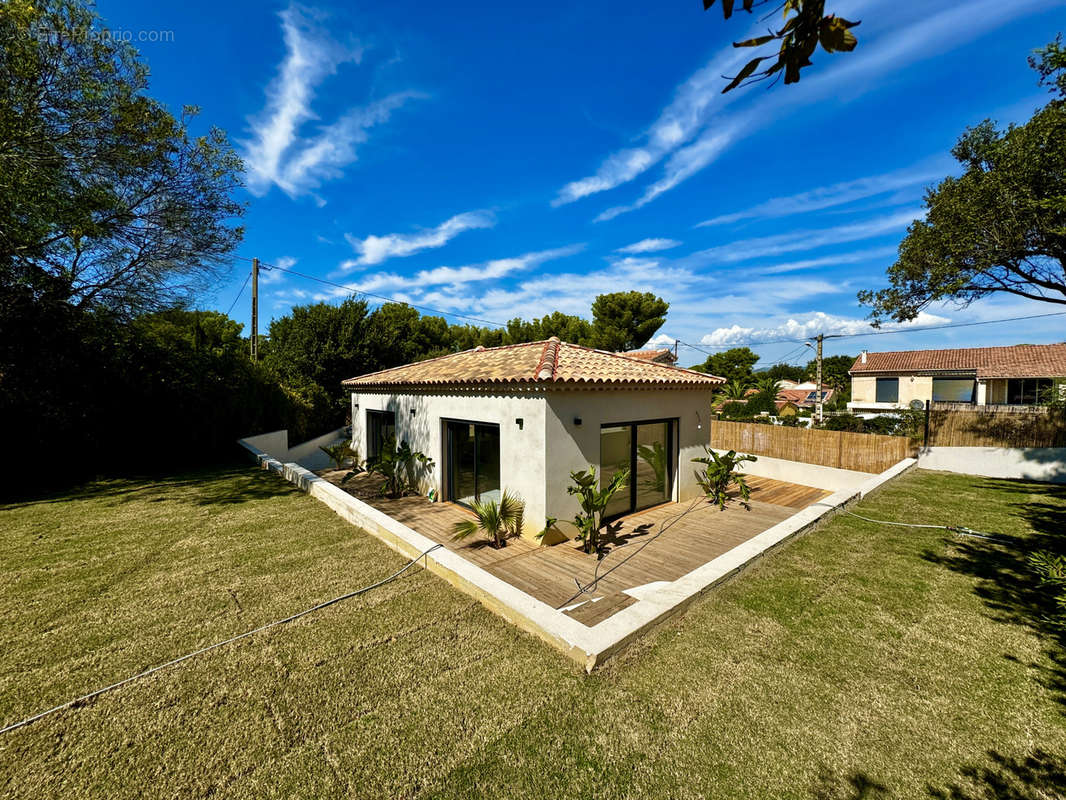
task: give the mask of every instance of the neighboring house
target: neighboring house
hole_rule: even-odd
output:
[[[391,436],[435,460],[423,483],[423,491],[434,490],[441,499],[466,505],[499,496],[504,488],[515,492],[525,504],[524,534],[530,537],[544,528],[547,516],[559,519],[556,528],[568,536],[575,532],[570,521],[579,509],[577,498],[567,493],[571,472],[594,465],[606,481],[620,468],[629,468],[632,478],[608,508],[608,516],[618,516],[656,505],[692,498],[699,493],[691,462],[709,441],[708,411],[713,390],[724,379],[652,361],[568,344],[553,338],[546,341],[470,350],[353,378],[342,383],[351,392],[353,446],[364,456],[374,456]]]
[[[779,409],[791,405],[799,409],[812,409],[816,407],[818,402],[818,393],[814,382],[796,384],[793,388],[781,389],[778,393],[776,401]],[[835,395],[835,389],[823,383],[822,388],[822,404],[828,404]]]
[[[648,349],[625,351],[620,354],[623,355],[644,360],[671,365],[676,364],[678,358],[670,348],[660,348],[658,349]]]
[[[875,412],[924,405],[926,401],[958,403],[980,406],[1003,405],[1033,406],[1046,402],[1049,392],[1053,390],[1066,400],[1066,344],[1054,344],[871,353],[862,352],[849,372],[852,379],[852,400],[847,404],[850,410],[858,412]]]

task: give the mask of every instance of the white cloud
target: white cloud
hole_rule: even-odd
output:
[[[879,195],[929,183],[943,176],[947,165],[936,167],[911,167],[878,175],[841,182],[785,197],[774,198],[742,211],[721,215],[700,223],[695,227],[703,227],[732,223],[748,219],[759,219],[776,218],[839,206]]]
[[[251,137],[241,143],[248,174],[248,189],[259,197],[275,184],[292,198],[310,192],[324,180],[337,176],[342,168],[356,159],[355,146],[367,139],[367,129],[388,119],[390,112],[418,94],[410,92],[397,93],[362,108],[353,108],[309,138],[301,137],[300,131],[304,124],[317,118],[312,108],[316,89],[326,78],[336,74],[342,65],[361,63],[363,51],[357,43],[339,43],[323,26],[324,16],[319,12],[294,4],[279,13],[286,54],[266,92],[267,102],[263,110],[249,121]]]
[[[562,187],[552,204],[556,206],[570,203],[587,196],[612,189],[636,178],[697,133],[704,125],[712,110],[727,106],[739,96],[735,93],[721,95],[722,74],[735,72],[750,56],[730,48],[717,55],[676,89],[672,100],[660,113],[659,117],[643,135],[644,142],[639,146],[622,149],[607,156],[595,174],[569,183]]]
[[[736,241],[703,250],[693,254],[689,258],[700,263],[732,263],[791,252],[815,249],[820,247],[871,238],[904,229],[914,220],[924,216],[922,209],[912,209],[889,216],[822,230],[800,230],[787,233]]]
[[[565,185],[553,203],[557,205],[630,182],[670,154],[661,177],[647,188],[634,203],[612,207],[599,215],[595,221],[607,220],[645,205],[713,163],[736,139],[749,137],[791,112],[834,97],[854,98],[880,86],[886,74],[943,53],[995,29],[1008,20],[1053,7],[1056,0],[1021,0],[1007,5],[998,0],[977,0],[930,15],[903,4],[882,3],[877,12],[888,18],[896,11],[911,15],[909,19],[892,19],[883,27],[890,33],[874,36],[853,54],[835,56],[821,71],[807,71],[801,84],[768,92],[732,92],[717,102],[712,95],[722,88],[722,74],[733,74],[738,63],[729,68],[717,67],[716,81],[697,80],[697,76],[709,77],[706,66],[679,90],[674,104],[689,101],[693,107],[683,118],[687,123],[670,128],[678,133],[673,137],[652,136],[667,127],[663,122],[666,110],[648,134],[648,144],[608,156],[596,175]],[[727,98],[742,98],[748,104],[729,116]],[[851,9],[840,8],[837,13],[855,19]],[[690,92],[690,84],[699,88]]]
[[[584,249],[583,243],[529,253],[516,257],[497,259],[477,264],[458,267],[445,266],[419,271],[412,275],[402,275],[394,273],[381,273],[352,286],[356,291],[375,292],[382,290],[417,290],[430,287],[445,287],[448,291],[462,292],[468,303],[471,298],[465,288],[466,284],[487,280],[499,279],[517,272],[528,270],[550,261],[573,255]]]
[[[261,267],[259,277],[259,283],[262,285],[277,285],[285,281],[285,273],[280,270],[291,269],[297,262],[296,258],[289,256],[284,256],[274,259],[273,264],[282,269],[274,270],[269,267]]]
[[[894,258],[897,253],[897,246],[874,248],[810,259],[752,267],[742,271],[746,274],[771,275],[829,266],[881,259]]]
[[[682,245],[681,241],[665,238],[648,238],[620,248],[617,248],[615,252],[626,254],[637,254],[655,252],[673,248]]]
[[[439,248],[461,233],[469,230],[494,227],[495,221],[494,216],[489,211],[472,211],[455,215],[436,227],[409,234],[394,233],[381,236],[371,235],[362,240],[346,233],[346,238],[358,255],[357,259],[345,261],[341,266],[345,270],[380,263],[392,257],[406,257],[427,249]]]
[[[820,312],[813,312],[801,317],[792,317],[777,325],[761,328],[736,325],[718,328],[700,338],[700,343],[707,346],[740,346],[756,342],[786,340],[803,340],[822,334],[837,334],[852,335],[870,333],[874,330],[868,320],[844,317]],[[882,330],[903,329],[950,323],[951,319],[922,311],[916,319],[906,323],[883,324]]]

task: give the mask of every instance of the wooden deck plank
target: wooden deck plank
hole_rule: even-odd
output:
[[[624,591],[655,582],[676,580],[830,494],[825,490],[748,475],[751,497],[748,510],[734,500],[723,511],[705,501],[661,505],[612,522],[605,533],[602,557],[583,553],[576,542],[565,542],[549,547],[524,539],[510,539],[506,548],[495,549],[482,537],[456,542],[451,533],[454,523],[472,518],[470,510],[448,503],[432,503],[423,497],[385,498],[378,496],[379,480],[360,474],[340,487],[436,542],[442,544],[519,589],[556,608],[582,600],[578,585],[588,586],[596,579],[595,587],[584,597],[600,599],[586,603],[566,613],[583,624],[594,625],[637,601]],[[321,476],[338,484],[343,472],[324,471]]]

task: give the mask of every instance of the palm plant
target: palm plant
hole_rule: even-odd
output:
[[[505,490],[498,501],[494,499],[481,502],[475,502],[472,507],[476,519],[463,520],[453,525],[453,540],[462,540],[481,531],[492,540],[492,546],[498,549],[506,546],[507,539],[521,534],[524,512],[524,506],[520,499],[509,491]]]
[[[747,382],[735,378],[722,385],[718,398],[730,401],[742,401],[746,399],[746,393],[750,387]]]
[[[415,492],[420,474],[433,467],[433,460],[421,452],[412,450],[405,440],[397,447],[393,438],[389,437],[382,445],[379,455],[369,460],[366,465],[367,473],[380,475],[383,479],[380,491],[382,495],[392,498],[397,498]]]
[[[349,441],[343,441],[338,443],[326,446],[320,446],[320,450],[326,454],[334,465],[337,470],[344,468],[344,462],[351,459],[353,463],[353,468],[357,470],[359,466],[358,451],[353,447]]]
[[[575,515],[574,523],[578,530],[578,539],[582,541],[586,553],[599,552],[599,532],[602,526],[602,517],[613,496],[628,483],[629,469],[621,469],[615,473],[607,486],[597,489],[598,482],[595,467],[591,466],[587,471],[572,471],[570,476],[574,483],[566,489],[569,495],[578,495],[582,510]]]
[[[776,378],[768,375],[764,375],[756,380],[756,388],[760,394],[767,395],[772,399],[776,399],[781,387],[781,382]]]
[[[708,456],[691,459],[696,463],[703,463],[704,469],[695,471],[695,479],[709,500],[724,510],[728,497],[728,489],[733,484],[737,484],[742,504],[750,510],[747,502],[750,497],[750,490],[743,475],[739,471],[743,462],[756,461],[756,457],[752,455],[738,455],[733,449],[723,454],[719,454],[709,447],[703,446]]]

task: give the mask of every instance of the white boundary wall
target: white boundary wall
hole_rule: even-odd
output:
[[[974,447],[929,447],[921,450],[918,459],[920,468],[997,478],[1020,479],[1058,483],[1066,483],[1066,448],[996,448]]]
[[[757,461],[743,463],[740,469],[746,474],[824,489],[830,491],[838,491],[848,489],[857,489],[876,474],[786,460],[756,454]],[[715,449],[717,453],[722,454],[728,451]]]
[[[282,462],[294,462],[310,470],[320,470],[330,465],[329,457],[318,448],[342,441],[346,438],[347,428],[340,428],[290,448],[288,440],[288,430],[282,430],[251,436],[240,440],[245,446],[249,445]]]
[[[915,466],[915,460],[907,458],[885,472],[868,479],[859,490],[841,490],[785,520],[691,572],[641,597],[637,602],[591,628],[509,584],[444,547],[438,547],[423,558],[426,567],[512,623],[564,652],[589,672],[641,636],[679,612],[713,586],[734,575],[762,555],[791,538],[808,531],[831,514]],[[342,518],[373,535],[407,558],[414,558],[437,544],[295,463],[281,463],[245,439],[239,443],[254,455],[261,467],[282,476],[334,510]]]

